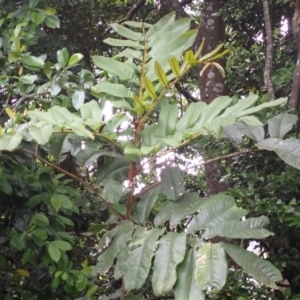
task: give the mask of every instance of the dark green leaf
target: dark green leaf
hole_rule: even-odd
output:
[[[184,190],[183,179],[183,174],[179,167],[167,167],[161,171],[161,182],[164,194],[170,199],[172,200],[176,200]]]
[[[58,211],[61,207],[62,206],[60,198],[58,195],[53,195],[50,200],[51,204],[56,211]]]
[[[52,245],[57,248],[64,251],[67,251],[72,249],[72,247],[70,243],[60,240],[54,240],[56,241],[52,241],[51,244]]]
[[[53,260],[57,263],[59,260],[61,256],[61,251],[56,247],[50,243],[48,246],[48,252],[50,256],[52,259]]]
[[[57,16],[53,15],[47,15],[45,18],[44,22],[45,24],[46,25],[51,28],[59,28],[60,26],[60,21]]]
[[[69,60],[69,54],[66,48],[61,49],[63,50],[58,50],[57,53],[57,59],[62,68],[64,68],[67,64]]]
[[[12,251],[17,252],[21,250],[25,247],[26,243],[26,233],[15,233],[17,234],[13,235],[9,243],[9,245]]]

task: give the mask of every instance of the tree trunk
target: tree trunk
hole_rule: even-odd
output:
[[[203,55],[215,49],[220,43],[224,42],[225,36],[225,24],[222,15],[218,14],[226,2],[226,0],[203,0],[203,17],[196,42],[195,48],[198,48],[203,39],[205,42],[203,51]],[[226,95],[227,91],[224,79],[219,71],[215,68],[208,68],[201,77],[198,76],[201,100],[209,104],[216,98],[222,95]],[[219,167],[217,162],[209,164],[205,166],[206,175],[206,180],[207,194],[211,195],[225,191],[227,188],[227,183],[218,181],[219,173]],[[224,67],[224,60],[216,61]],[[202,70],[199,68],[198,73]]]
[[[227,0],[203,0],[203,20],[200,25],[198,34],[194,48],[197,49],[204,38],[205,42],[203,51],[203,55],[213,50],[222,42],[224,42],[225,34],[225,26],[222,15],[218,15],[219,10],[223,7]],[[215,68],[209,68],[201,77],[199,76],[199,82],[201,101],[204,101],[208,104],[212,102],[216,97],[227,94],[227,90],[225,86],[224,79],[219,71]],[[205,166],[206,174],[206,178],[207,194],[210,195],[225,191],[227,188],[226,182],[219,182],[218,178],[219,176],[219,168],[218,163],[212,163]],[[188,17],[188,15],[183,8],[183,4],[189,3],[189,1],[167,0],[160,0],[161,10],[165,14],[175,10],[177,18]],[[224,67],[224,61],[221,60],[217,62]],[[196,71],[199,73],[201,68]]]
[[[292,22],[294,40],[297,50],[298,56],[297,54],[297,59],[296,66],[295,66],[293,79],[292,90],[290,102],[290,107],[300,112],[300,0],[297,0],[295,4],[295,10]]]

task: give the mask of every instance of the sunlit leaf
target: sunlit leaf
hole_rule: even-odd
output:
[[[197,284],[199,285],[201,289],[205,290],[211,287],[218,291],[225,285],[227,276],[227,263],[225,253],[220,243],[204,243],[198,251],[197,255],[195,275]]]

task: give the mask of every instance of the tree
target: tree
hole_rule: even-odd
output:
[[[219,141],[222,135],[235,141],[235,152],[218,155],[214,150],[215,157],[192,167],[203,167],[235,156],[240,166],[236,171],[240,177],[242,168],[249,166],[253,157],[259,160],[263,150],[272,150],[289,165],[300,169],[298,140],[289,135],[298,118],[289,113],[276,114],[271,117],[263,113],[269,107],[275,107],[286,102],[286,97],[270,102],[263,102],[254,94],[238,101],[228,96],[211,95],[210,101],[178,105],[177,84],[188,78],[195,66],[203,67],[200,74],[209,79],[208,73],[213,69],[216,77],[225,72],[220,61],[228,52],[223,45],[202,44],[195,48],[198,29],[190,29],[192,20],[179,18],[184,14],[178,2],[172,1],[177,14],[169,13],[153,24],[127,20],[109,25],[116,36],[104,40],[113,50],[105,46],[102,55],[92,50],[91,68],[85,70],[80,60],[89,58],[64,47],[48,53],[36,46],[41,39],[47,40],[60,25],[55,9],[44,7],[42,1],[21,2],[11,15],[4,9],[1,26],[2,56],[1,83],[3,107],[0,144],[2,168],[1,177],[1,223],[0,232],[3,243],[0,259],[2,280],[8,279],[1,292],[5,299],[20,298],[65,298],[105,296],[123,299],[143,299],[161,295],[183,299],[217,297],[214,292],[222,289],[226,282],[229,266],[238,271],[238,266],[260,283],[251,289],[263,289],[261,283],[275,290],[282,277],[277,267],[247,250],[249,243],[239,245],[236,239],[259,240],[272,235],[265,227],[269,222],[267,209],[260,209],[260,213],[247,215],[247,211],[237,206],[234,197],[240,198],[241,192],[239,188],[209,197],[200,197],[198,193],[185,189],[183,170],[167,159],[161,163],[160,158],[182,149],[183,154],[193,142],[207,143],[208,138],[225,149],[228,142]],[[68,171],[60,164],[71,156],[77,167],[76,173]],[[107,121],[103,107],[108,99],[114,105],[113,116]],[[269,119],[266,136],[260,120]],[[203,6],[210,11],[207,0]],[[228,281],[236,275],[230,272]],[[227,262],[225,252],[232,258]],[[240,178],[240,185],[247,184]],[[202,35],[207,34],[202,26]],[[222,38],[211,42],[218,43]],[[259,100],[260,104],[253,106]]]

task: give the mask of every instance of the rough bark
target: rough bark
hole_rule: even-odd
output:
[[[269,1],[267,0],[263,0],[263,7],[264,17],[266,36],[266,52],[265,59],[264,78],[264,82],[268,92],[269,98],[270,102],[271,101],[275,100],[275,94],[273,84],[271,79],[271,75],[273,60],[273,39],[272,35],[271,21],[269,7]]]
[[[291,97],[290,102],[290,107],[300,112],[300,0],[297,0],[295,4],[295,10],[292,22],[293,32],[294,41],[296,46],[298,55],[297,56],[297,60],[296,65],[294,71],[292,89]]]
[[[199,33],[197,38],[195,47],[198,48],[203,38],[205,41],[203,55],[213,50],[222,42],[224,42],[225,36],[225,24],[222,15],[217,14],[227,1],[225,0],[203,0],[203,18],[199,29]],[[215,68],[208,68],[201,77],[199,75],[199,83],[201,100],[209,104],[216,98],[222,95],[226,95],[227,91],[224,79],[219,71]],[[217,162],[208,164],[205,168],[206,174],[206,180],[207,194],[210,195],[219,193],[225,191],[228,185],[224,182],[219,182],[219,166]],[[224,60],[216,61],[224,67]]]

